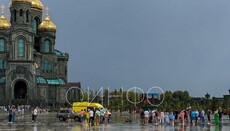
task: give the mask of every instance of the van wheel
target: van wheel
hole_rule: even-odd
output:
[[[63,116],[60,116],[59,119],[60,121],[64,121],[65,120]]]
[[[80,118],[79,117],[75,117],[74,120],[76,121],[80,121]]]

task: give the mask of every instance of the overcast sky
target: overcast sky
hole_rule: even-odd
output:
[[[221,96],[228,93],[228,89],[230,89],[230,0],[41,0],[45,6],[50,8],[49,13],[52,20],[57,26],[57,31],[56,48],[63,52],[68,52],[70,56],[68,70],[69,82],[81,82],[83,89],[89,86],[92,90],[108,86],[112,89],[123,87],[126,89],[136,86],[141,88],[145,91],[154,86],[158,86],[165,90],[177,91],[175,90],[189,91],[191,96],[204,96],[207,92],[214,96]],[[10,0],[0,0],[0,2],[8,6]],[[6,7],[5,12],[9,14],[9,9]]]

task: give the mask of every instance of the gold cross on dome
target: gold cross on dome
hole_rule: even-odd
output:
[[[46,15],[48,15],[49,8],[48,5],[45,9],[46,11]]]
[[[2,11],[2,13],[3,15],[4,11],[5,6],[3,4],[1,7]]]

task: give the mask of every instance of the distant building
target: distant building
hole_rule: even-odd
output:
[[[229,93],[228,95],[223,95],[225,104],[226,104],[229,109],[230,107],[230,89],[229,91],[228,89]]]
[[[40,101],[48,103],[66,103],[65,95],[68,88],[69,88],[67,76],[68,70],[68,65],[69,53],[63,53],[55,48],[56,34],[56,26],[51,20],[48,14],[48,8],[45,19],[42,21],[43,5],[40,0],[11,0],[10,5],[10,21],[5,17],[2,8],[2,15],[0,18],[0,101],[4,103],[35,103]]]
[[[159,98],[160,98],[158,93],[147,93],[149,94],[143,93],[145,94],[140,94],[140,100],[142,100],[141,103],[142,106],[153,105],[158,105],[160,100]]]

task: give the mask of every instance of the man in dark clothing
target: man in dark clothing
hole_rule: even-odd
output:
[[[144,114],[144,110],[141,110],[140,113],[141,123],[144,123],[144,118],[145,118]]]
[[[222,120],[222,110],[220,108],[218,111],[219,118],[220,124]]]
[[[12,123],[12,109],[13,108],[9,107],[8,112],[8,119],[9,123]]]
[[[211,111],[209,109],[207,112],[208,123],[210,123],[211,120],[210,119]]]
[[[222,111],[220,110],[219,109],[218,113],[220,121],[222,120]]]

